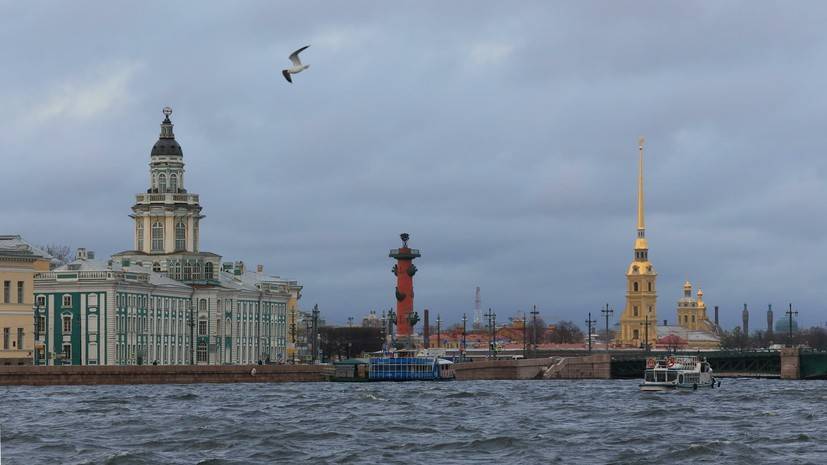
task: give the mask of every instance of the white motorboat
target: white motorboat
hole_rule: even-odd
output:
[[[714,378],[711,367],[707,361],[697,356],[690,356],[670,355],[661,359],[648,358],[643,382],[639,386],[641,391],[664,391],[681,389],[694,390],[701,388],[711,388],[720,387],[720,381]]]

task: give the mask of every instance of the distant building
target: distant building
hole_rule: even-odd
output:
[[[36,272],[49,271],[52,258],[49,254],[27,242],[18,235],[0,235],[0,296],[0,331],[2,331],[2,345],[0,345],[0,364],[4,365],[31,364],[35,347],[33,309],[33,278]]]
[[[677,312],[677,325],[671,325],[665,324],[657,328],[659,336],[657,346],[662,348],[711,349],[720,347],[720,341],[715,324],[708,319],[707,308],[703,300],[703,291],[699,289],[697,293],[697,299],[692,297],[692,284],[687,281],[684,285],[682,298],[678,299]]]
[[[370,310],[369,314],[362,319],[361,327],[379,328],[383,327],[382,326],[382,319],[377,314],[375,310]]]
[[[159,139],[151,149],[149,187],[145,193],[137,194],[131,217],[134,221],[133,249],[115,254],[109,261],[97,261],[83,249],[79,249],[76,260],[52,272],[38,274],[35,279],[35,292],[45,330],[41,338],[45,352],[37,363],[84,365],[183,364],[241,364],[287,360],[287,308],[296,309],[302,286],[296,282],[265,274],[262,267],[249,272],[242,261],[222,262],[220,255],[200,250],[200,222],[203,218],[198,195],[186,191],[182,149],[174,137],[169,108],[165,108]]]

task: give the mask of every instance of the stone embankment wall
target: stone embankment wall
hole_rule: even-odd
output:
[[[262,383],[285,382],[303,382],[326,381],[333,375],[333,367],[328,365],[258,365],[224,366],[214,366],[0,366],[0,385],[80,385],[103,384],[169,384],[258,382]]]
[[[550,363],[550,359],[544,358],[537,359],[501,360],[488,360],[463,363],[459,363],[454,366],[457,380],[500,380],[535,379],[540,378],[543,373]]]
[[[553,364],[544,372],[543,379],[611,379],[611,358],[609,354],[602,353],[588,356],[574,357],[552,357]]]

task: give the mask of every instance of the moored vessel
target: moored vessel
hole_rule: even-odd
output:
[[[720,385],[720,381],[714,378],[712,370],[707,360],[696,356],[682,356],[670,355],[659,359],[648,358],[643,382],[639,386],[641,391],[664,391],[681,389],[694,390],[701,388],[714,388]]]

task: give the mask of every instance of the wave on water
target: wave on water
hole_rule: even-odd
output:
[[[169,386],[96,386],[89,390],[52,387],[35,389],[13,387],[2,389],[1,417],[4,465],[49,463],[86,464],[250,464],[283,463],[299,464],[354,463],[374,465],[422,463],[459,464],[605,463],[622,464],[693,463],[757,464],[822,463],[827,455],[827,430],[821,420],[827,417],[827,403],[816,401],[824,396],[822,382],[792,383],[775,380],[731,380],[722,389],[679,395],[648,395],[638,392],[637,380],[541,381],[473,381],[450,383],[311,383]]]

